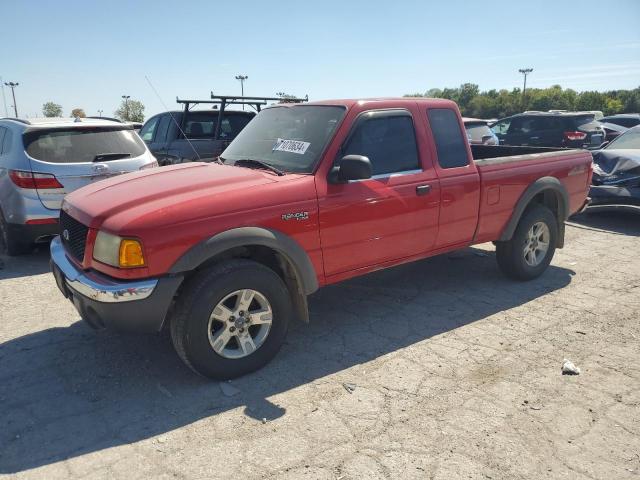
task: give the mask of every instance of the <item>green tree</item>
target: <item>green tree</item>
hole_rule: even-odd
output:
[[[120,106],[114,113],[115,117],[123,121],[140,122],[144,122],[144,112],[145,108],[141,101],[130,99],[123,99]]]
[[[527,90],[526,109],[543,111],[552,110],[600,110],[607,114],[640,112],[640,87],[632,90],[593,91],[577,92],[571,89],[564,89],[559,85],[554,85],[548,88],[540,89],[531,88]],[[492,90],[481,92],[476,84],[466,83],[456,88],[431,88],[423,94],[417,93],[409,96],[451,99],[457,103],[463,115],[484,118],[502,118],[522,111],[522,91],[518,87],[511,90]]]
[[[604,111],[605,115],[610,115],[618,113],[622,111],[624,107],[623,103],[619,100],[614,98],[611,98],[607,100],[605,109]]]
[[[78,117],[82,118],[86,118],[86,114],[84,110],[81,108],[74,108],[71,113],[71,117],[74,118]]]
[[[42,110],[44,117],[61,117],[63,113],[62,106],[56,103],[50,101],[43,104]]]

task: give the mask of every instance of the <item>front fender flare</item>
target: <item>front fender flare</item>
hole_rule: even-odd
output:
[[[309,257],[303,248],[292,238],[278,231],[260,227],[239,227],[219,233],[193,246],[174,263],[169,272],[173,274],[191,271],[215,256],[237,247],[262,246],[270,248],[284,256],[295,270],[299,279],[304,293],[308,295],[316,291],[319,287],[315,270]]]

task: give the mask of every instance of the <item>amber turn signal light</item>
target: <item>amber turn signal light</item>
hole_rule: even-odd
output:
[[[141,244],[138,240],[128,239],[123,239],[120,244],[119,255],[119,266],[124,268],[139,267],[145,266],[145,262]]]

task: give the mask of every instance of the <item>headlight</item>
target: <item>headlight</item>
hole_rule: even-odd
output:
[[[145,260],[143,254],[141,241],[134,239],[123,238],[103,231],[99,231],[96,237],[93,252],[93,258],[103,263],[120,268],[129,268],[145,266]]]

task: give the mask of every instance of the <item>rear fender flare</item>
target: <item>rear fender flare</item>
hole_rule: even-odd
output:
[[[557,247],[562,248],[564,244],[564,237],[565,223],[569,214],[569,196],[563,184],[556,177],[542,177],[531,184],[523,193],[517,203],[510,218],[498,241],[507,241],[512,238],[520,220],[524,212],[538,194],[548,191],[555,193],[558,207],[558,213],[557,217],[558,227],[558,232]]]

